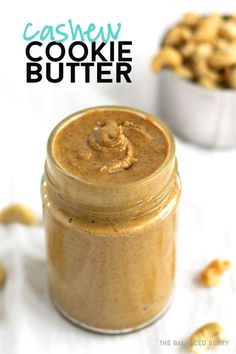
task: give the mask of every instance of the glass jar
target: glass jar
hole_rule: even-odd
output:
[[[177,208],[181,189],[175,154],[175,145],[172,135],[161,121],[144,112],[126,107],[108,106],[92,108],[75,113],[58,124],[49,137],[45,171],[42,182],[42,195],[46,235],[50,291],[52,299],[57,309],[67,318],[78,325],[97,332],[108,333],[121,333],[130,332],[148,325],[160,317],[167,310],[172,297],[175,275]],[[52,145],[57,133],[71,122],[89,113],[100,109],[113,110],[120,112],[130,112],[146,119],[161,130],[168,142],[168,153],[162,165],[151,175],[133,182],[118,184],[110,184],[92,183],[68,174],[57,162],[52,152]]]

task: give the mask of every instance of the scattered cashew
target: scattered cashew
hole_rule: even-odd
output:
[[[219,341],[224,340],[224,338],[223,327],[218,323],[217,323],[211,322],[213,323],[208,323],[196,330],[192,335],[189,340],[189,349],[194,353],[199,354],[207,350],[208,349],[212,349],[216,346]]]
[[[7,224],[13,223],[16,222],[21,223],[27,225],[32,225],[36,223],[37,222],[37,218],[34,212],[28,207],[24,205],[20,204],[13,204],[9,206],[0,211],[0,223]]]
[[[164,47],[164,48],[160,50],[160,51],[153,59],[151,65],[152,69],[154,72],[158,72],[164,67],[169,67],[174,69],[180,66],[182,62],[182,59],[180,53],[175,49],[171,47]]]
[[[6,280],[6,271],[4,265],[3,266],[2,262],[0,262],[0,288],[3,287],[4,284]]]
[[[209,287],[217,285],[220,281],[223,272],[231,267],[231,263],[227,260],[223,260],[219,259],[212,262],[201,272],[200,277],[201,282],[206,286],[210,286]]]

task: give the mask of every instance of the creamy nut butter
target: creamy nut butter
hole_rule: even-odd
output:
[[[42,194],[47,242],[50,288],[52,298],[57,308],[68,318],[80,326],[99,332],[112,333],[128,332],[145,326],[161,316],[169,304],[173,288],[175,272],[176,226],[176,213],[180,192],[180,186],[175,155],[174,141],[169,131],[161,122],[145,112],[125,107],[113,106],[91,108],[75,113],[64,120],[52,131],[48,143],[48,153],[42,185]]]

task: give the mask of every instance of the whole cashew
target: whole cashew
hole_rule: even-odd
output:
[[[226,21],[228,22],[223,22],[220,27],[220,31],[219,32],[221,36],[227,38],[225,39],[231,40],[236,39],[236,23],[232,21]]]
[[[210,43],[201,43],[197,45],[193,56],[195,57],[193,58],[199,58],[199,59],[203,58],[207,58],[212,54],[213,50],[213,45]]]
[[[193,70],[196,77],[199,78],[204,77],[209,79],[214,82],[218,82],[220,79],[219,74],[218,72],[211,69],[208,64],[207,60],[204,58],[199,58],[201,59],[196,58],[193,62]]]
[[[201,282],[206,286],[210,286],[209,287],[217,285],[220,281],[221,277],[225,270],[229,269],[231,265],[230,261],[224,260],[219,259],[212,262],[201,272],[200,277]]]
[[[13,204],[9,206],[0,211],[0,223],[7,224],[8,224],[16,222],[21,223],[27,225],[32,225],[36,223],[37,222],[37,218],[35,214],[31,209],[24,205],[20,204]]]
[[[192,78],[193,80],[193,74],[191,70],[186,66],[181,66],[174,69],[174,72],[179,76],[185,79],[191,80]]]
[[[228,66],[231,66],[236,64],[236,48],[231,47],[227,47],[229,48],[222,49],[215,52],[210,55],[209,59],[209,63],[211,67],[218,70]]]
[[[152,69],[154,72],[158,72],[164,67],[169,67],[174,69],[180,66],[182,62],[182,58],[180,53],[175,49],[171,47],[163,47],[156,55],[153,59],[151,65]]]
[[[194,353],[199,354],[208,349],[211,349],[215,347],[217,342],[224,339],[223,327],[218,323],[212,322],[213,323],[208,323],[196,330],[192,335],[189,340],[189,349]]]
[[[196,31],[194,37],[197,42],[212,42],[216,37],[219,31],[220,23],[221,25],[221,19],[219,15],[215,14],[205,18],[201,20],[199,24],[196,29]]]
[[[191,13],[187,13],[183,16],[182,23],[188,26],[195,26],[199,23],[200,19],[200,16],[198,14],[190,12]]]
[[[219,86],[216,82],[212,80],[208,77],[203,77],[205,76],[201,77],[198,79],[198,83],[204,87],[210,89],[214,89],[219,87]]]
[[[190,58],[191,57],[192,57],[195,52],[196,48],[196,43],[193,41],[191,41],[187,43],[179,48],[179,50],[182,56],[186,59]]]
[[[190,29],[186,26],[177,26],[173,28],[168,32],[164,41],[164,44],[167,46],[178,46],[185,43],[191,39],[192,35],[192,33]]]

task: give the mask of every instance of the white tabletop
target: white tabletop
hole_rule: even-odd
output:
[[[68,114],[89,106],[109,104],[117,104],[133,106],[155,114],[157,98],[157,78],[150,73],[149,64],[163,30],[182,13],[188,10],[230,12],[233,8],[234,0],[208,2],[201,0],[178,0],[160,2],[148,0],[139,4],[122,0],[115,3],[103,0],[95,3],[78,1],[60,2],[56,1],[36,3],[25,1],[5,4],[4,11],[0,12],[1,35],[0,96],[1,101],[0,150],[0,207],[13,202],[20,202],[29,205],[41,216],[40,183],[45,155],[46,140],[50,131],[57,122]],[[142,354],[187,353],[183,345],[175,345],[174,341],[185,341],[196,328],[210,321],[221,322],[230,340],[228,346],[217,349],[216,353],[236,353],[236,327],[236,270],[235,265],[224,276],[219,286],[209,289],[199,286],[196,280],[200,270],[209,262],[216,258],[225,258],[235,262],[236,234],[235,202],[236,198],[236,150],[226,151],[208,151],[177,140],[177,153],[183,189],[178,240],[178,261],[175,297],[170,310],[159,322],[141,331],[129,335],[111,336],[93,334],[75,327],[60,316],[53,307],[48,295],[44,232],[41,226],[29,228],[19,225],[7,227],[0,226],[0,258],[6,266],[8,274],[6,286],[0,294],[0,354],[92,354],[129,353]],[[99,24],[110,22],[122,22],[123,37],[133,40],[133,84],[70,84],[65,82],[55,85],[44,82],[36,85],[25,84],[25,60],[22,33],[25,23],[31,22],[41,25],[63,22],[70,17],[79,23],[95,22]],[[161,345],[168,339],[171,345]]]

